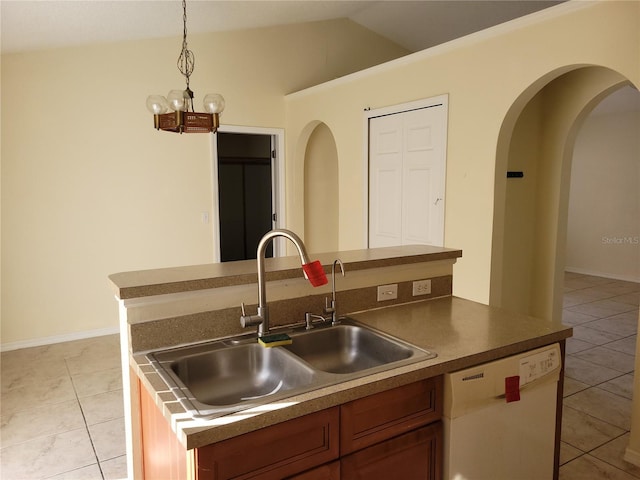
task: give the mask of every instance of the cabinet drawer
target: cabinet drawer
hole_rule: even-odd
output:
[[[329,464],[323,465],[294,476],[288,478],[287,480],[341,480],[340,469],[340,461],[337,460]]]
[[[366,480],[376,478],[384,479],[391,478],[406,480],[440,480],[442,476],[442,425],[440,421],[428,426],[418,429],[356,452],[341,459],[341,480]]]
[[[291,420],[197,449],[196,453],[197,473],[197,480],[256,479],[281,479],[337,459],[339,454],[339,406]]]
[[[440,419],[442,415],[442,406],[443,378],[439,376],[410,384],[353,401],[341,406],[340,454],[344,455],[372,445]]]

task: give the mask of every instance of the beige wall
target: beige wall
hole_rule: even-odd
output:
[[[566,261],[568,270],[640,282],[640,136],[640,110],[602,113],[588,117],[578,135],[572,165]]]
[[[334,252],[338,250],[339,200],[338,195],[338,159],[334,138],[325,124],[319,124],[313,131],[308,141],[305,155],[304,196],[305,215],[304,240],[309,252]]]
[[[117,329],[117,305],[107,283],[107,275],[113,272],[211,262],[213,254],[212,226],[201,223],[201,213],[212,209],[210,135],[178,135],[156,132],[144,104],[147,95],[184,87],[184,82],[175,65],[181,39],[175,38],[2,55],[2,318],[2,345],[7,348]],[[283,95],[403,55],[406,51],[348,20],[338,20],[286,27],[190,36],[189,46],[196,56],[196,68],[191,80],[198,104],[207,92],[221,92],[228,103],[220,121],[224,124],[282,128],[286,122]]]
[[[523,106],[549,81],[581,65],[604,65],[640,86],[639,23],[640,4],[636,2],[570,2],[543,12],[440,47],[421,52],[336,82],[288,96],[286,116],[288,156],[296,161],[288,163],[287,178],[288,191],[300,191],[303,172],[301,158],[303,154],[298,141],[312,122],[321,121],[328,125],[335,137],[339,157],[340,193],[340,249],[363,247],[365,227],[365,186],[363,109],[381,107],[446,93],[450,94],[449,115],[445,233],[445,246],[461,248],[465,254],[455,267],[454,294],[485,303],[489,303],[494,215],[494,196],[497,139],[506,119],[515,122],[517,116],[506,118],[509,111],[518,101]],[[304,212],[293,203],[296,195],[288,197],[289,224],[295,228],[304,222]]]
[[[516,122],[509,142],[508,151],[507,168],[496,171],[496,183],[501,182],[504,187],[504,228],[498,249],[494,246],[494,269],[501,269],[492,276],[491,293],[491,304],[527,314],[531,307],[532,274],[534,263],[533,255],[535,231],[535,202],[537,179],[537,161],[539,157],[541,132],[542,128],[540,117],[542,106],[542,96],[539,92],[527,105]],[[523,171],[523,178],[505,179],[506,171]]]
[[[640,400],[640,380],[634,376],[633,389],[633,400],[631,416],[631,423],[629,443],[625,450],[624,459],[629,462],[637,466],[640,466]],[[634,372],[640,371],[640,346],[636,342],[636,347],[634,367]],[[639,315],[639,325],[640,323],[640,313]]]

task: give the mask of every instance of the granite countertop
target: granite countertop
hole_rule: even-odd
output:
[[[117,273],[108,276],[116,297],[120,300],[224,287],[236,285],[251,284],[256,282],[256,260],[250,260],[219,263]],[[323,253],[311,256],[325,265],[325,271],[329,273],[334,260],[339,257],[348,268],[350,272],[367,269],[458,258],[462,256],[461,250],[425,245],[411,245],[398,247],[390,247]],[[265,262],[267,281],[280,280],[301,277],[302,273],[299,257],[294,256],[267,258]]]
[[[143,354],[132,354],[131,363],[145,387],[153,397],[182,444],[188,449],[200,447],[271,425],[412,382],[476,365],[564,340],[572,335],[572,329],[557,322],[551,322],[513,313],[455,297],[446,297],[437,299],[377,309],[350,315],[353,319],[425,349],[437,352],[437,357],[291,397],[256,408],[205,421],[192,419],[177,401],[164,382],[147,362]]]

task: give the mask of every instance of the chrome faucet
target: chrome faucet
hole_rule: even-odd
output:
[[[336,285],[335,276],[336,264],[340,264],[340,269],[343,277],[345,276],[343,263],[340,259],[336,259],[333,263],[332,268],[332,298],[330,306],[328,298],[329,297],[325,297],[325,303],[324,314],[331,314],[332,320],[332,325],[337,325],[340,323],[337,312],[336,293]]]
[[[272,239],[280,236],[289,239],[297,248],[300,258],[305,276],[311,282],[313,286],[318,286],[326,284],[327,280],[322,267],[319,261],[310,262],[303,242],[296,234],[288,230],[282,229],[275,229],[265,234],[260,241],[257,248],[258,292],[258,306],[256,315],[246,315],[244,305],[242,304],[242,314],[240,321],[242,327],[254,326],[258,325],[258,336],[260,337],[269,333],[269,313],[266,298],[265,265],[265,254],[267,246]]]

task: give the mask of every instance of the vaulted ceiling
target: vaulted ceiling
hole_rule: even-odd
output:
[[[392,40],[411,51],[417,51],[559,4],[560,0],[386,0],[380,1],[358,0],[288,0],[282,1],[260,0],[191,0],[187,2],[188,28],[190,33],[244,29],[339,18],[347,18]],[[1,0],[0,4],[2,53],[96,43],[182,35],[182,6],[180,0],[47,0]]]

